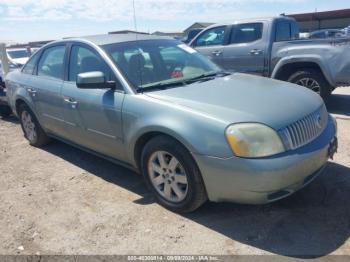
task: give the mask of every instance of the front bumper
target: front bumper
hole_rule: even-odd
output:
[[[336,136],[336,129],[330,116],[327,126],[321,135],[310,143],[295,150],[285,152],[276,156],[257,159],[251,159],[235,157],[225,159],[193,154],[200,169],[206,188],[209,200],[217,202],[227,201],[240,203],[255,204],[261,204],[271,202],[280,199],[289,195],[300,189],[309,183],[322,172],[329,158],[329,147],[331,142]]]

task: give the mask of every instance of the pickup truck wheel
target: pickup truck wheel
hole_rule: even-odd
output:
[[[5,105],[0,105],[0,116],[3,118],[5,118],[11,115],[12,112],[10,107]]]
[[[317,70],[311,69],[303,69],[305,70],[301,70],[294,73],[289,77],[287,81],[290,82],[303,86],[317,93],[325,100],[330,96],[331,92],[331,88],[329,84],[325,78],[324,77],[322,73]]]
[[[19,105],[18,113],[22,129],[25,137],[29,142],[30,145],[38,147],[42,146],[48,143],[50,139],[48,137],[45,132],[40,125],[35,116],[28,106],[24,104]]]
[[[183,213],[193,211],[203,204],[207,200],[207,196],[204,184],[199,170],[194,160],[188,150],[175,140],[165,136],[157,136],[147,143],[143,150],[141,158],[141,165],[142,173],[148,186],[155,195],[160,204],[171,211]]]

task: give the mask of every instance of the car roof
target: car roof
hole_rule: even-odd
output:
[[[71,38],[67,38],[60,41],[55,41],[57,42],[78,41],[84,40],[90,42],[91,42],[99,46],[117,43],[136,41],[145,40],[163,40],[167,39],[169,40],[174,38],[163,36],[158,36],[147,34],[126,33],[124,34],[112,34],[94,35],[86,36]]]

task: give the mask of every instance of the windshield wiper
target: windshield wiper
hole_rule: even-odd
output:
[[[169,87],[181,86],[185,85],[185,82],[183,81],[174,81],[176,82],[164,83],[158,83],[156,84],[143,87],[138,87],[136,91],[139,93],[141,93],[145,91],[158,90],[164,90],[168,88]]]
[[[204,74],[188,79],[183,82],[187,83],[191,83],[199,81],[206,81],[214,79],[216,77],[223,77],[231,74],[231,73],[224,71],[218,71],[220,72],[208,73]]]
[[[189,79],[185,79],[180,81],[176,81],[168,83],[162,83],[162,82],[152,85],[137,88],[136,90],[139,94],[145,91],[160,90],[164,90],[168,88],[168,87],[183,86],[187,84],[190,84],[199,81],[207,81],[215,78],[216,77],[223,77],[231,74],[231,73],[224,71],[218,71],[220,72],[209,73],[203,74]]]

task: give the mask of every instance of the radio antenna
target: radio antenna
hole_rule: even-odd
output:
[[[137,28],[136,13],[135,4],[135,0],[133,0],[133,14],[134,26],[135,32],[137,32]]]
[[[134,22],[135,36],[136,41],[138,40],[138,36],[137,25],[136,15],[135,0],[131,1],[133,2],[133,18]],[[138,68],[139,66],[138,70],[140,79],[140,86],[142,86],[142,72],[141,63],[141,59],[139,55],[143,55],[142,54],[139,49],[137,54],[138,56]]]

